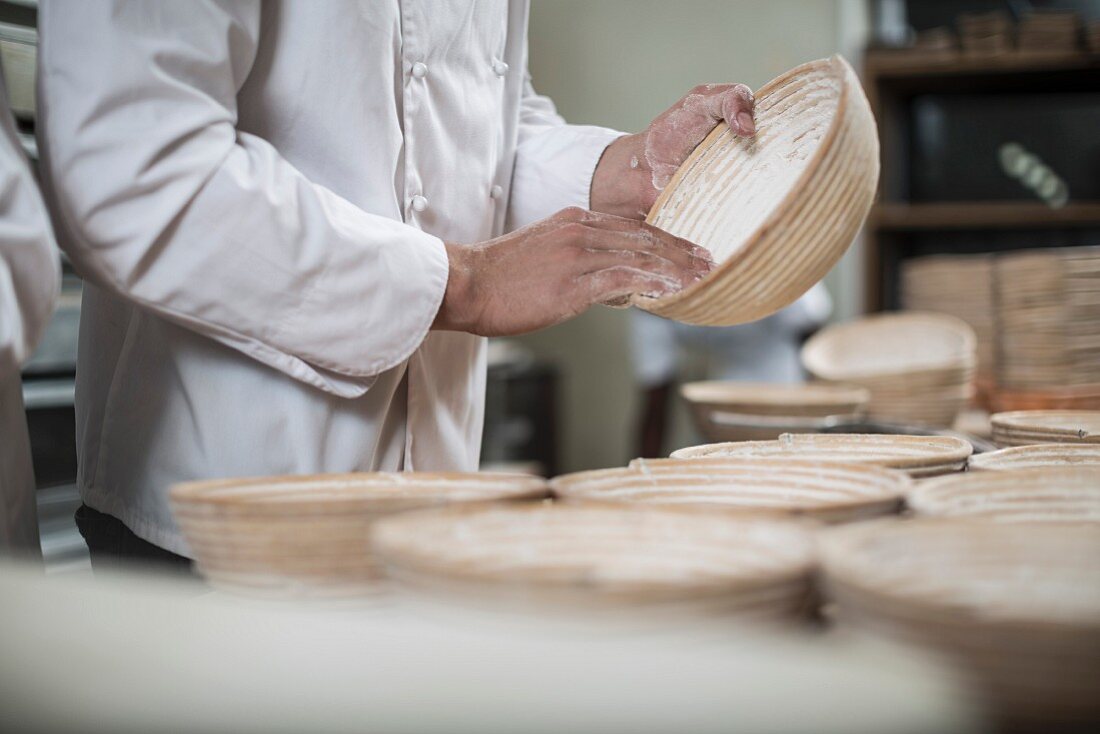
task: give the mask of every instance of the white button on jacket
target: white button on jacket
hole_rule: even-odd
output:
[[[166,491],[173,482],[202,477],[389,469],[475,469],[478,462],[485,384],[484,340],[469,335],[429,331],[445,289],[448,269],[443,240],[473,244],[571,205],[587,206],[592,171],[614,131],[564,124],[548,99],[535,95],[524,75],[495,76],[492,58],[525,70],[527,3],[522,0],[183,2],[42,1],[40,5],[40,143],[48,170],[45,182],[63,246],[88,279],[82,322],[77,395],[80,484],[85,503],[121,519],[139,536],[176,552],[188,553],[170,515]],[[500,207],[483,195],[491,181],[510,182]],[[406,223],[413,195],[431,203]],[[431,75],[424,81],[411,78],[417,62]]]
[[[59,282],[59,263],[48,215],[18,140],[13,122],[5,106],[0,108],[0,551],[32,557],[40,553],[35,497],[35,490],[21,389],[20,366],[31,354],[53,311]],[[0,72],[0,104],[6,104],[7,96]]]

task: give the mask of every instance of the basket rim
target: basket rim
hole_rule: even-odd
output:
[[[549,482],[553,496],[564,500],[595,501],[635,505],[711,506],[743,513],[808,514],[857,510],[901,502],[913,485],[912,479],[904,471],[872,464],[830,461],[760,459],[636,459],[626,467],[575,472],[556,477]],[[736,485],[739,476],[745,479],[751,471],[767,470],[765,479],[774,478],[776,489],[784,490],[782,475],[811,476],[815,473],[830,472],[853,478],[858,475],[869,480],[860,487],[869,493],[807,504],[739,506],[735,503],[713,502],[687,495],[679,497],[673,489],[668,492],[669,501],[656,503],[624,497],[607,496],[603,490],[617,487],[585,487],[584,482],[620,478],[626,483],[644,484],[648,479],[654,491],[659,493],[664,489],[660,482],[661,476],[674,476],[685,485],[706,481],[708,477],[704,470],[709,463],[718,481],[729,479],[731,485]],[[650,474],[647,469],[654,466],[671,469],[683,465],[684,473]],[[806,486],[805,491],[812,494],[816,489]],[[736,497],[738,493],[731,490],[730,497]]]
[[[1040,434],[1054,437],[1072,432],[1083,432],[1082,439],[1096,435],[1100,439],[1100,410],[1051,409],[1049,410],[1027,410],[1002,412],[991,415],[990,422],[994,429],[1000,429],[1007,433]],[[1088,422],[1083,426],[1075,428],[1071,426],[1053,426],[1030,422],[1027,419],[1042,417],[1060,419],[1065,418],[1067,423],[1071,423],[1074,418],[1084,418]],[[1097,430],[1089,430],[1088,425],[1097,425]]]
[[[781,407],[849,405],[867,403],[871,398],[871,391],[863,386],[829,382],[782,383],[746,382],[731,380],[702,380],[685,383],[680,387],[681,396],[690,403],[700,405],[742,404],[747,405],[758,404]],[[788,395],[792,400],[772,399]]]
[[[351,506],[359,507],[365,502],[379,502],[436,498],[445,499],[448,494],[444,482],[453,482],[455,489],[474,486],[479,483],[499,485],[500,492],[488,492],[480,499],[541,497],[549,494],[547,479],[537,476],[506,472],[355,472],[290,475],[279,475],[201,480],[177,483],[170,487],[169,496],[172,503],[181,506],[234,507],[264,509],[299,508],[311,502],[319,502],[334,509]],[[348,496],[313,500],[301,499],[292,500],[287,496],[278,496],[279,490],[289,490],[319,483],[341,483],[353,485]],[[271,487],[275,495],[244,497],[232,494],[234,490],[243,491]]]
[[[897,434],[785,434],[776,440],[721,442],[684,447],[673,452],[669,458],[679,460],[705,458],[709,456],[722,459],[742,457],[756,459],[771,458],[776,455],[756,457],[746,454],[734,454],[722,456],[688,453],[706,449],[719,450],[725,447],[739,446],[750,448],[754,446],[770,448],[780,446],[786,435],[793,442],[808,439],[814,443],[842,445],[846,443],[921,445],[930,446],[942,446],[944,450],[928,452],[918,456],[894,457],[885,457],[852,462],[839,459],[840,463],[869,463],[873,461],[898,461],[891,468],[924,468],[966,461],[973,452],[973,446],[963,439],[952,436],[917,436]],[[792,458],[796,458],[797,446],[792,443]]]

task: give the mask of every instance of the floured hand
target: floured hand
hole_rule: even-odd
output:
[[[591,190],[591,206],[593,210],[636,219],[644,219],[658,196],[681,165],[718,123],[724,121],[738,135],[751,136],[756,132],[753,117],[754,99],[750,89],[745,84],[709,84],[696,87],[653,121],[643,132],[622,137],[607,148],[594,173]]]
[[[679,291],[704,277],[714,266],[706,250],[637,220],[572,208],[501,237],[470,245],[446,244],[450,267],[447,286],[433,329],[462,331],[487,336],[516,335],[547,327],[578,315],[596,303],[618,302],[636,292],[659,297]]]

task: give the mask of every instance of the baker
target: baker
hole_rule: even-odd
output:
[[[59,264],[56,246],[47,211],[23,153],[7,103],[3,73],[0,69],[0,176],[0,554],[40,561],[41,555],[33,473],[22,395],[20,367],[31,355],[53,311],[59,285]]]
[[[485,336],[520,334],[548,326],[631,293],[668,294],[694,282],[712,268],[708,252],[644,224],[642,218],[680,163],[721,119],[744,136],[754,134],[751,92],[742,84],[703,85],[693,90],[638,135],[564,123],[549,99],[535,94],[527,74],[527,0],[143,2],[42,2],[39,9],[40,136],[48,193],[63,246],[86,279],[77,383],[80,527],[95,558],[152,557],[183,564],[189,551],[172,519],[166,493],[171,483],[203,477],[373,470],[476,470],[485,390]]]

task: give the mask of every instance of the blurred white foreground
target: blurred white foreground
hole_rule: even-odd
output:
[[[973,731],[975,726],[949,679],[936,667],[901,650],[870,643],[790,634],[780,637],[719,624],[680,629],[625,623],[613,627],[497,615],[400,600],[334,608],[230,599],[181,582],[127,575],[97,580],[48,577],[7,562],[0,565],[0,725],[3,732],[264,732],[434,732],[490,734],[497,732],[798,732],[859,734]]]

